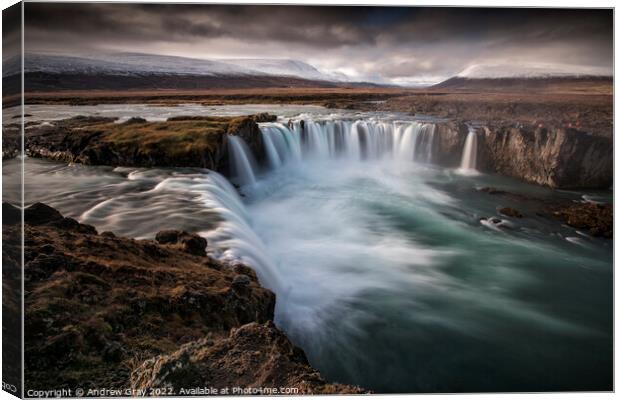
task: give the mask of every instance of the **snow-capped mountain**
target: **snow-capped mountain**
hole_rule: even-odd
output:
[[[498,64],[491,63],[470,65],[456,75],[431,87],[440,89],[457,90],[500,91],[515,91],[542,90],[548,87],[556,91],[561,86],[570,89],[571,85],[600,85],[602,81],[606,84],[610,82],[613,74],[610,68],[556,64],[533,63],[525,64]]]
[[[346,75],[340,74],[333,74],[323,73],[313,66],[307,63],[298,60],[286,59],[219,59],[219,61],[239,67],[243,67],[269,75],[284,76],[289,76],[300,77],[306,79],[332,81],[338,81],[349,80]]]
[[[115,53],[111,54],[95,54],[83,56],[72,56],[45,54],[26,54],[24,62],[24,72],[43,72],[53,74],[77,73],[90,75],[103,74],[125,75],[144,74],[163,74],[186,75],[215,76],[262,76],[260,75],[293,77],[311,80],[332,81],[342,81],[343,77],[322,73],[311,65],[298,60],[282,59],[199,59],[183,57],[135,53]]]
[[[471,65],[459,72],[455,77],[471,79],[493,79],[516,78],[541,78],[564,77],[593,76],[611,76],[612,72],[611,68],[576,65],[537,63],[520,64],[516,63],[514,64],[477,64]]]

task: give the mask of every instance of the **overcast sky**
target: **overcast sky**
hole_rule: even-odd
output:
[[[435,82],[451,76],[472,65],[519,66],[543,65],[582,68],[612,71],[612,53],[613,24],[611,10],[439,8],[364,7],[258,6],[107,4],[84,3],[80,4],[26,3],[26,51],[36,52],[51,51],[66,54],[125,51],[185,56],[197,58],[290,58],[305,61],[326,72],[342,72],[356,79],[392,83]]]

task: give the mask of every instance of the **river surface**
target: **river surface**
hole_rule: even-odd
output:
[[[309,360],[328,380],[356,384],[380,392],[411,392],[611,390],[612,354],[613,249],[611,240],[597,239],[536,214],[532,203],[500,197],[476,190],[489,186],[545,200],[558,197],[581,201],[600,198],[611,201],[611,193],[562,192],[526,184],[509,178],[435,166],[423,146],[434,134],[431,123],[396,120],[387,114],[358,123],[359,115],[337,116],[324,110],[292,108],[280,124],[262,124],[268,166],[252,166],[252,178],[242,174],[231,178],[239,190],[217,173],[199,169],[146,169],[80,166],[26,158],[26,203],[42,201],[81,221],[123,235],[149,239],[162,229],[184,229],[198,232],[209,240],[208,252],[216,258],[246,262],[256,269],[262,284],[277,293],[276,324],[306,352]],[[300,126],[285,127],[288,118],[298,119],[301,112],[310,134],[303,143],[294,141]],[[499,216],[498,208],[512,206],[526,215],[522,220]],[[362,147],[347,141],[355,129],[367,136]],[[17,172],[18,161],[3,161],[4,177]],[[481,218],[500,218],[500,225]],[[5,197],[15,196],[8,187]],[[129,116],[146,116],[137,111]],[[255,110],[239,108],[245,114]]]

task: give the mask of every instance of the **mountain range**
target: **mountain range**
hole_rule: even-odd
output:
[[[27,53],[24,57],[25,89],[31,91],[98,89],[116,90],[131,89],[189,89],[285,87],[359,87],[396,86],[381,83],[357,82],[345,74],[322,71],[304,61],[289,59],[204,59],[137,53],[99,53],[76,56],[36,53]],[[603,69],[575,66],[542,64],[518,65],[476,64],[468,67],[454,76],[431,87],[441,89],[468,89],[537,87],[543,79],[557,82],[572,81],[597,81],[610,79],[610,72]],[[19,92],[19,84],[16,79],[10,79],[19,75],[21,65],[19,57],[3,61],[3,80],[6,92]]]

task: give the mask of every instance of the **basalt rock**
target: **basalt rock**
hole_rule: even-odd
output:
[[[479,166],[484,171],[489,171],[522,179],[526,181],[556,188],[609,188],[613,180],[613,145],[610,137],[594,136],[584,132],[568,128],[549,129],[537,127],[505,128],[506,127],[488,128],[479,137]]]
[[[613,179],[613,143],[610,137],[594,135],[571,128],[552,128],[525,126],[490,125],[476,129],[477,139],[477,169],[484,172],[496,173],[517,178],[532,183],[555,188],[597,188],[606,189],[611,186]],[[439,122],[437,126],[437,130],[434,159],[440,164],[451,167],[459,166],[466,138],[469,130],[466,124],[454,122]]]

